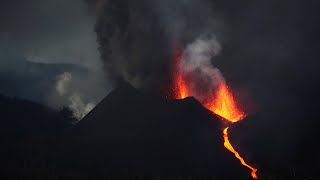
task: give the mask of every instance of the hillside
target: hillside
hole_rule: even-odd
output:
[[[212,175],[213,177],[236,178],[248,178],[250,175],[249,170],[240,165],[230,152],[223,147],[223,142],[221,130],[223,126],[222,121],[209,111],[201,106],[199,102],[193,98],[188,98],[181,100],[165,100],[161,98],[139,92],[130,86],[126,85],[113,91],[103,100],[85,117],[70,131],[66,132],[58,138],[57,143],[47,144],[47,149],[50,153],[49,157],[57,163],[58,170],[62,173],[71,172],[80,176],[86,175],[98,176],[119,174],[124,175]]]

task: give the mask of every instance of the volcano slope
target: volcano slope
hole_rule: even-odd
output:
[[[319,179],[320,163],[320,159],[318,155],[320,150],[320,144],[315,137],[319,137],[319,132],[312,129],[313,128],[303,129],[306,127],[293,125],[291,124],[297,122],[296,113],[292,113],[293,111],[287,112],[261,112],[247,116],[246,118],[230,127],[230,140],[238,149],[240,154],[245,156],[247,160],[253,160],[258,163],[260,177],[284,179]]]
[[[125,85],[112,92],[104,99],[85,117],[71,130],[66,132],[54,141],[57,143],[47,146],[50,158],[56,162],[56,171],[68,171],[77,174],[81,174],[98,176],[123,174],[126,175],[207,175],[219,178],[234,179],[250,179],[250,174],[249,170],[241,165],[237,160],[223,145],[222,129],[224,126],[223,122],[215,115],[201,105],[198,101],[193,98],[188,98],[181,100],[165,100],[161,98],[139,92],[129,85]]]

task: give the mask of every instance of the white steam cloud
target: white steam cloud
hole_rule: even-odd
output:
[[[67,88],[68,84],[72,81],[72,75],[70,73],[66,72],[62,74],[57,77],[56,88],[57,93],[61,96],[64,96],[67,92]]]
[[[86,104],[83,101],[80,95],[76,93],[74,93],[69,99],[71,103],[69,106],[69,107],[73,112],[74,116],[79,119],[81,119],[83,117],[92,110],[95,106],[95,104],[91,102],[90,102]]]
[[[217,56],[221,52],[222,48],[220,44],[213,34],[212,36],[202,36],[198,38],[193,42],[186,46],[182,56],[181,64],[184,74],[192,74],[193,79],[187,83],[191,83],[191,88],[192,94],[201,101],[203,98],[206,93],[210,93],[215,90],[220,83],[224,81],[224,77],[218,68],[214,67],[212,63],[213,58]]]
[[[72,74],[68,72],[64,72],[63,74],[57,76],[56,86],[56,90],[58,94],[62,97],[67,97],[69,103],[68,107],[73,111],[73,115],[78,119],[81,119],[95,107],[95,103],[91,102],[85,103],[80,93],[77,92],[71,88],[72,86]]]

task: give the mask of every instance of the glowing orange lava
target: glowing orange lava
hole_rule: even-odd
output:
[[[182,53],[180,50],[176,50],[175,55],[175,62],[174,71],[175,77],[174,75],[175,80],[174,81],[175,85],[174,85],[176,96],[175,98],[178,99],[183,99],[187,97],[188,95],[188,90],[187,85],[185,81],[184,75],[180,66]]]
[[[246,115],[241,111],[238,108],[231,92],[225,82],[221,82],[218,86],[216,93],[215,99],[204,105],[206,107],[213,112],[218,115],[219,115],[229,121],[234,122],[232,123],[237,122],[243,119]]]
[[[258,179],[257,174],[256,176],[257,169],[253,168],[252,166],[248,165],[240,155],[233,147],[230,142],[228,138],[228,131],[229,127],[228,127],[223,130],[224,143],[224,147],[225,147],[235,155],[238,160],[240,160],[241,164],[245,166],[251,170],[251,175],[254,179]]]
[[[177,95],[177,99],[182,99],[187,97],[188,95],[188,91],[183,78],[182,73],[177,73],[179,74],[177,78],[177,86],[179,90]]]
[[[227,85],[223,80],[218,86],[216,91],[214,95],[208,96],[206,102],[201,102],[203,106],[225,119],[233,123],[235,123],[245,118],[246,114],[242,111],[238,107],[234,98],[231,91]],[[194,94],[189,94],[189,91],[186,77],[181,68],[181,51],[176,51],[174,59],[175,60],[174,69],[174,87],[173,87],[176,100],[177,99],[182,99],[188,96],[192,96]],[[256,176],[257,169],[247,164],[237,151],[233,147],[230,142],[228,136],[228,126],[223,131],[224,145],[228,150],[232,152],[235,156],[241,163],[243,165],[251,170],[251,176],[255,179],[259,178]]]
[[[237,106],[232,94],[225,82],[221,82],[223,83],[220,83],[218,88],[216,92],[216,97],[215,99],[211,104],[207,104],[207,108],[229,121],[233,123],[237,122],[243,119],[246,115],[245,113],[240,110]],[[230,142],[228,136],[228,131],[229,127],[228,127],[223,130],[224,146],[235,155],[235,156],[241,163],[243,165],[251,170],[251,176],[255,179],[257,179],[257,174],[256,176],[257,169],[253,168],[252,166],[248,165],[240,155],[233,147]]]

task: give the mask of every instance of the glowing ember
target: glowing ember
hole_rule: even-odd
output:
[[[223,80],[218,86],[216,91],[214,95],[209,95],[205,98],[205,102],[201,102],[203,106],[225,119],[233,123],[237,122],[243,119],[247,115],[238,108],[231,91],[227,85]],[[181,61],[182,59],[181,54],[183,54],[179,50],[175,52],[174,58],[175,62],[174,67],[174,84],[173,88],[176,99],[182,99],[188,96],[193,96],[193,94],[188,94],[192,91],[189,91],[189,87],[187,82],[190,82],[186,78],[186,76],[182,70],[181,65]],[[255,179],[257,179],[257,174],[256,176],[257,169],[253,168],[252,166],[248,165],[240,155],[233,147],[230,142],[228,138],[228,127],[223,130],[224,146],[235,155],[236,158],[240,160],[241,164],[250,169],[251,171],[251,176]]]
[[[254,179],[258,179],[257,174],[256,176],[257,169],[253,168],[252,166],[248,165],[240,155],[233,147],[230,142],[228,138],[228,131],[229,127],[228,127],[223,130],[224,144],[224,146],[236,156],[236,158],[240,160],[241,164],[245,166],[251,170],[251,175]]]
[[[186,87],[183,79],[182,74],[179,73],[179,76],[177,78],[177,85],[178,89],[180,89],[179,93],[178,94],[178,99],[182,99],[187,97],[188,95],[188,91]]]
[[[241,112],[238,108],[231,92],[225,82],[221,82],[223,83],[220,83],[216,92],[216,95],[214,100],[209,103],[203,105],[213,112],[218,115],[232,122],[237,122],[241,120],[246,116],[245,113]]]
[[[174,87],[176,91],[173,93],[176,93],[176,99],[182,99],[187,97],[188,95],[188,91],[186,83],[184,79],[184,75],[180,67],[181,61],[180,63],[182,54],[180,50],[176,50],[175,55],[175,65],[174,69],[175,77],[174,83],[175,83]]]

